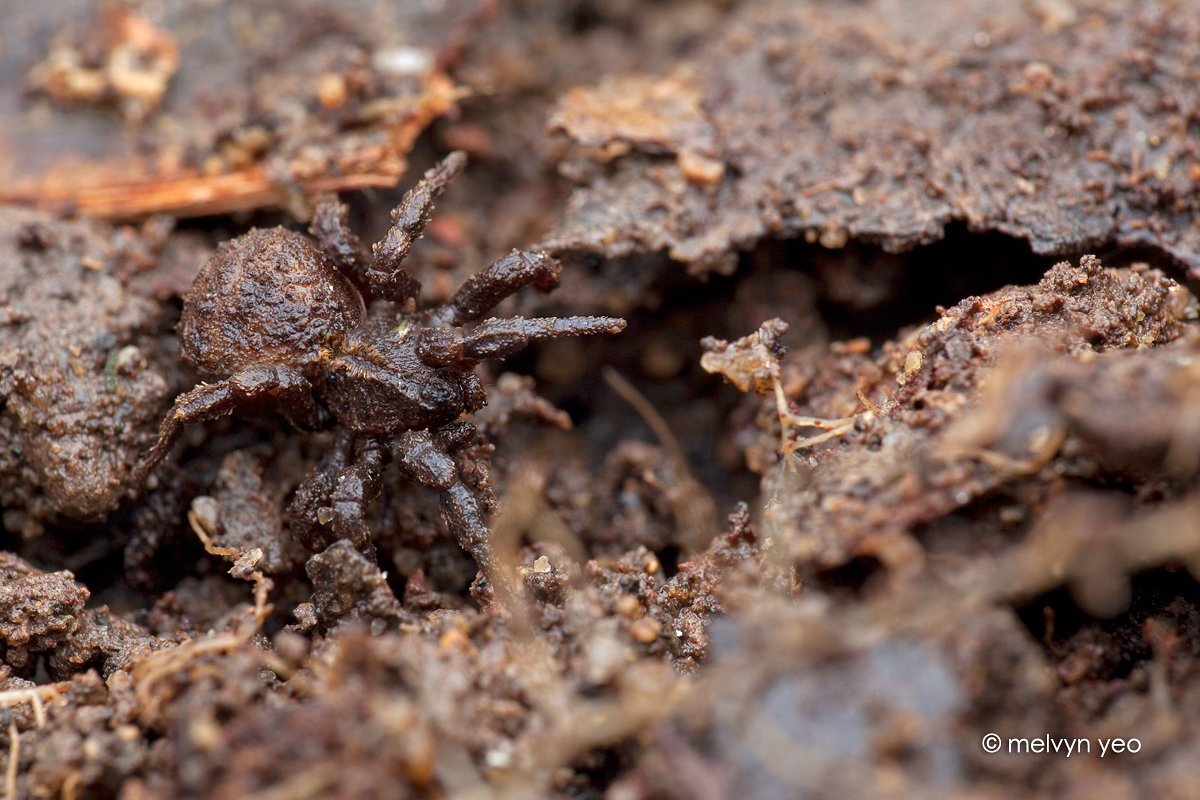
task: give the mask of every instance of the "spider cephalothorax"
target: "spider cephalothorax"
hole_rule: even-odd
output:
[[[462,546],[486,569],[494,560],[476,495],[460,479],[453,453],[475,438],[474,428],[464,417],[486,404],[486,394],[473,368],[481,359],[511,356],[535,339],[621,331],[626,322],[610,317],[520,318],[485,319],[466,332],[461,326],[484,316],[501,300],[530,283],[547,290],[557,284],[560,266],[546,255],[517,250],[470,278],[444,307],[415,312],[420,285],[400,264],[424,227],[434,198],[465,163],[465,155],[455,152],[429,171],[392,214],[393,226],[369,258],[347,223],[346,208],[331,196],[319,201],[311,228],[317,240],[280,228],[256,230],[223,245],[198,275],[187,298],[179,328],[182,353],[197,368],[216,379],[180,396],[161,426],[158,441],[139,464],[132,479],[138,486],[167,455],[188,424],[228,414],[247,401],[269,396],[295,425],[312,428],[334,421],[341,427],[334,452],[298,488],[290,513],[292,532],[310,549],[317,550],[342,537],[364,548],[370,539],[363,508],[379,491],[384,466],[394,457],[407,476],[441,492],[443,518]]]

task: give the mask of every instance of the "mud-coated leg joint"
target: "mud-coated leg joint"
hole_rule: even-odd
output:
[[[562,267],[557,261],[544,254],[527,251],[515,250],[481,272],[468,278],[445,307],[435,312],[430,319],[430,326],[443,324],[458,325],[482,317],[504,299],[531,283],[546,292],[557,285]]]
[[[365,519],[365,506],[379,494],[384,469],[387,463],[387,453],[375,440],[366,440],[356,454],[355,462],[341,471],[331,497],[332,525],[335,536],[349,541],[362,551],[370,540],[370,531]]]
[[[321,552],[338,538],[329,527],[322,523],[322,517],[329,512],[329,501],[335,490],[339,476],[350,463],[353,455],[354,435],[343,429],[339,434],[333,450],[316,469],[309,474],[297,489],[289,509],[289,526],[292,534],[300,544],[311,552]]]
[[[461,329],[446,326],[421,329],[416,346],[417,356],[430,366],[441,367],[457,364],[467,365],[489,358],[504,359],[516,354],[534,340],[620,332],[627,325],[623,319],[608,317],[588,317],[542,318],[525,319],[520,317],[487,319],[468,334],[463,334]]]
[[[472,491],[461,482],[457,482],[441,493],[441,509],[444,520],[460,546],[469,553],[494,582],[502,582],[504,578],[490,541],[488,529],[484,522],[480,508]]]
[[[367,276],[372,292],[379,297],[402,305],[408,300],[419,296],[421,285],[401,264],[414,242],[423,233],[434,200],[443,190],[448,182],[466,165],[466,155],[460,151],[455,151],[426,173],[422,180],[406,194],[400,204],[392,213],[392,226],[383,241],[375,245]]]
[[[347,207],[331,193],[319,197],[309,231],[315,236],[321,249],[335,264],[341,272],[351,279],[361,291],[369,287],[365,251],[359,238],[349,227]]]
[[[215,384],[202,384],[177,398],[172,410],[162,422],[157,442],[136,466],[130,478],[130,486],[135,490],[140,489],[148,477],[167,455],[189,425],[217,418],[230,413],[241,403],[268,394],[275,396],[287,416],[299,424],[314,428],[320,421],[311,386],[299,371],[287,366],[258,366],[243,371]]]
[[[434,440],[433,434],[425,430],[404,432],[392,441],[392,452],[406,476],[428,487],[441,491],[458,481],[457,469],[453,460]]]

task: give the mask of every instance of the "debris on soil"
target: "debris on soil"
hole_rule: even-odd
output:
[[[85,587],[74,581],[74,576],[68,571],[46,574],[11,553],[0,553],[0,637],[4,645],[4,663],[20,670],[29,665],[30,653],[54,649],[61,642],[69,638],[79,624],[78,616],[90,594]]]
[[[1200,168],[1187,122],[1198,102],[1188,34],[1200,25],[1196,8],[1112,3],[1032,3],[1002,7],[980,0],[956,3],[951,14],[942,3],[843,5],[777,0],[742,4],[665,78],[638,73],[564,94],[552,122],[589,150],[565,161],[561,171],[580,180],[564,218],[541,244],[555,254],[594,253],[613,260],[638,252],[665,250],[698,274],[733,270],[737,253],[764,237],[801,237],[836,250],[852,238],[899,251],[940,239],[948,222],[964,219],[973,231],[995,230],[1028,240],[1036,253],[1067,254],[1105,244],[1154,247],[1200,275],[1200,237],[1193,222],[1198,209]],[[674,111],[713,145],[714,181],[695,180],[684,161],[629,147],[641,142],[684,148],[677,122],[656,138],[624,120],[652,119],[661,124],[666,109]]]
[[[129,8],[112,4],[102,7],[98,41],[77,45],[63,43],[54,47],[45,60],[31,68],[27,75],[27,87],[34,91],[44,92],[56,100],[66,103],[116,101],[127,122],[137,124],[158,107],[167,89],[168,83],[179,67],[179,53],[175,37],[157,28]],[[99,63],[87,63],[92,55],[99,55]],[[100,53],[85,52],[94,49]]]
[[[602,372],[605,382],[635,409],[653,431],[661,446],[666,463],[668,477],[659,484],[672,510],[676,527],[680,535],[680,543],[686,552],[695,553],[705,548],[717,534],[717,507],[710,493],[692,474],[678,441],[665,421],[649,401],[631,384],[613,368],[605,367]],[[660,475],[658,471],[648,468],[642,470],[643,479],[650,483],[650,476]],[[617,448],[614,454],[634,443],[625,443]],[[643,459],[633,458],[634,463]]]
[[[480,433],[489,439],[499,439],[507,433],[510,422],[516,419],[531,419],[569,431],[572,426],[570,415],[554,406],[535,392],[535,382],[532,377],[506,372],[497,377],[488,391],[488,405],[474,414]]]
[[[278,487],[265,483],[261,468],[254,458],[243,449],[226,455],[217,476],[215,496],[200,495],[192,500],[191,509],[206,532],[210,533],[213,544],[223,548],[235,548],[247,551],[257,549],[263,554],[255,566],[267,575],[286,574],[307,559],[308,554],[282,524],[283,497],[294,486]]]
[[[708,336],[700,342],[705,354],[701,358],[701,366],[706,372],[722,374],[743,392],[753,389],[759,395],[774,394],[781,429],[781,450],[790,470],[795,468],[790,455],[798,448],[809,447],[848,432],[854,427],[855,418],[823,419],[793,414],[785,397],[779,360],[787,352],[778,339],[790,329],[781,319],[775,318],[763,323],[757,332],[737,340],[733,344]],[[825,433],[797,440],[791,437],[792,428],[814,427],[827,429]]]
[[[343,621],[349,625],[370,624],[374,633],[380,632],[391,618],[400,615],[400,605],[379,568],[360,553],[348,541],[340,540],[332,544],[322,552],[312,556],[306,564],[306,570],[313,585],[313,610],[324,631]]]
[[[186,2],[138,10],[98,0],[73,0],[67,7],[24,3],[8,12],[0,46],[0,68],[7,74],[25,72],[25,88],[10,80],[0,92],[0,107],[7,121],[0,136],[0,202],[29,204],[58,213],[83,213],[111,219],[141,218],[158,212],[191,217],[282,205],[304,219],[312,212],[305,198],[323,192],[394,186],[406,169],[406,157],[419,133],[434,119],[449,112],[461,95],[444,71],[462,36],[477,23],[486,3],[462,0],[431,5],[342,0],[296,4],[262,0],[215,10],[205,2]]]
[[[712,159],[716,152],[712,128],[701,107],[702,94],[691,86],[685,76],[671,76],[655,81],[642,76],[607,81],[595,90],[575,88],[565,94],[548,124],[551,129],[561,129],[582,146],[598,149],[597,160],[608,161],[627,154],[633,146],[647,153],[675,153],[680,170],[691,180],[700,184],[713,184],[723,176],[724,165]]]
[[[811,455],[795,471],[773,467],[765,474],[767,529],[788,545],[797,564],[818,571],[840,568],[855,558],[870,556],[894,567],[914,568],[921,555],[909,531],[962,508],[1012,482],[1036,475],[1049,482],[1070,475],[1096,480],[1121,446],[1164,450],[1177,428],[1165,427],[1182,413],[1187,386],[1170,365],[1194,349],[1196,338],[1184,321],[1195,316],[1195,302],[1189,291],[1157,271],[1103,268],[1095,257],[1086,256],[1077,269],[1064,262],[1053,267],[1036,287],[1008,287],[990,295],[965,299],[932,324],[882,348],[874,360],[866,354],[849,357],[863,365],[853,384],[841,377],[842,408],[854,398],[869,397],[875,409],[863,412],[829,450]],[[1098,423],[1129,402],[1129,392],[1153,399],[1156,390],[1169,393],[1170,417],[1157,410],[1151,421],[1123,415],[1124,429],[1107,441],[1096,436]],[[1136,388],[1121,392],[1128,350],[1176,341],[1176,346],[1139,355],[1137,370],[1168,358],[1159,382],[1138,380]],[[1088,402],[1073,401],[1066,387],[1084,381]],[[830,359],[823,367],[845,375],[845,367]]]

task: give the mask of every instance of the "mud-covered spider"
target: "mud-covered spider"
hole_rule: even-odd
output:
[[[179,396],[161,426],[157,442],[136,467],[131,482],[140,487],[191,423],[220,417],[257,398],[270,398],[297,427],[320,428],[335,420],[341,426],[334,451],[298,488],[290,509],[290,529],[307,548],[316,552],[336,539],[347,539],[361,549],[370,549],[364,506],[380,492],[384,467],[394,457],[407,477],[440,491],[443,518],[461,546],[494,576],[494,557],[476,493],[460,479],[453,453],[475,438],[475,429],[464,417],[486,405],[486,393],[472,367],[485,358],[508,358],[536,339],[622,331],[625,321],[611,317],[491,318],[465,333],[461,326],[484,316],[500,301],[530,283],[545,291],[556,286],[561,266],[543,254],[517,250],[467,280],[447,304],[421,313],[415,310],[421,284],[400,265],[426,224],[433,200],[467,160],[457,151],[430,170],[392,213],[393,226],[369,259],[347,224],[347,209],[332,196],[320,199],[310,228],[317,240],[281,228],[254,230],[223,245],[199,273],[187,298],[178,331],[184,358],[215,379]]]

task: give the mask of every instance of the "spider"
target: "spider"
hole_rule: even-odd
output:
[[[441,513],[455,538],[491,576],[496,563],[476,493],[462,481],[453,455],[477,438],[467,416],[487,404],[486,393],[473,368],[481,359],[510,357],[535,339],[620,332],[626,321],[612,317],[488,318],[466,331],[460,326],[483,317],[505,298],[530,283],[545,291],[557,285],[561,265],[544,254],[516,250],[467,280],[448,303],[425,312],[415,310],[421,284],[400,265],[425,226],[434,199],[467,162],[464,153],[454,152],[426,173],[392,213],[392,227],[368,259],[357,236],[348,228],[346,207],[331,195],[318,200],[311,227],[316,240],[282,228],[253,231],[224,244],[200,271],[186,299],[178,330],[183,357],[215,380],[180,395],[162,423],[157,441],[135,468],[131,483],[139,488],[171,450],[188,425],[229,414],[252,400],[270,398],[293,424],[310,430],[340,424],[333,453],[298,486],[290,510],[290,530],[314,553],[343,538],[366,552],[372,550],[364,508],[381,490],[383,470],[393,458],[407,477],[440,492]]]

